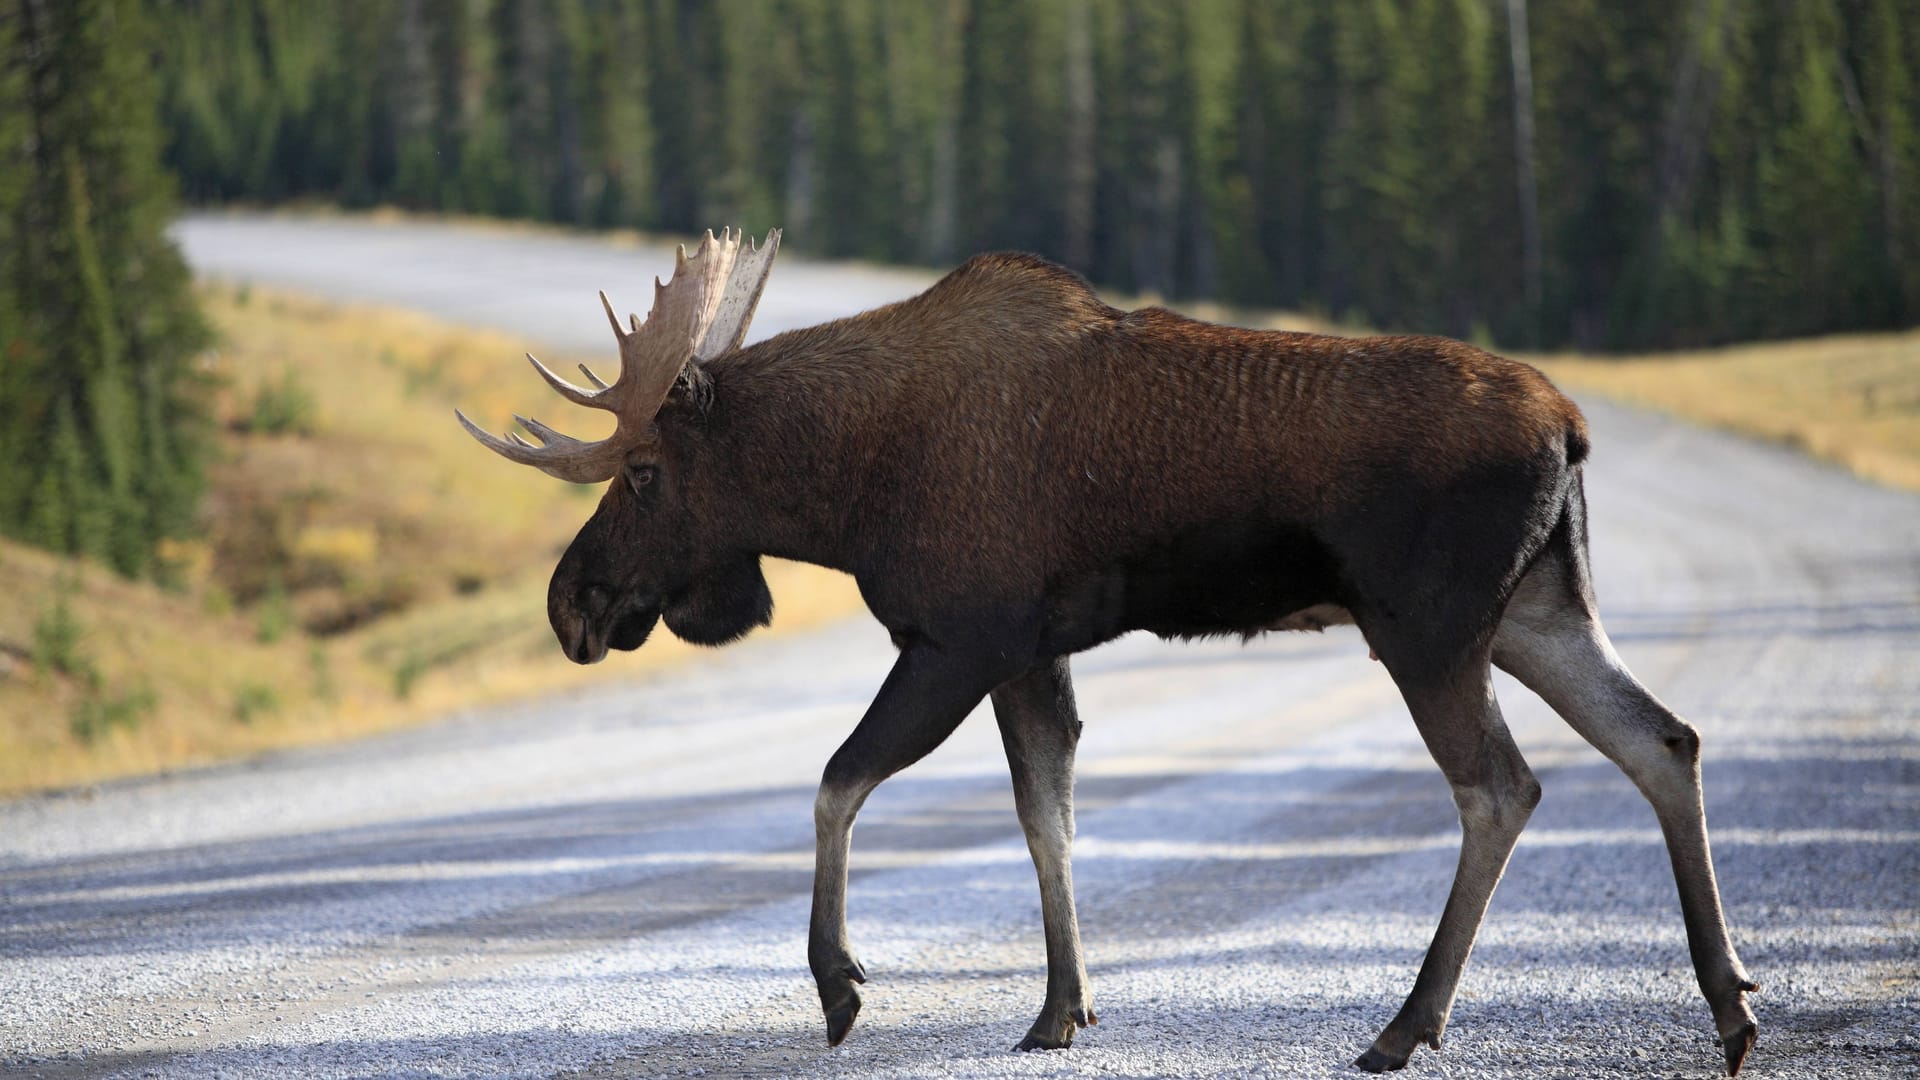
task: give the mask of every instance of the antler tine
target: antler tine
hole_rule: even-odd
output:
[[[515,417],[530,431],[545,441],[545,445],[535,447],[516,434],[505,440],[477,426],[457,408],[456,417],[465,429],[483,446],[516,463],[531,465],[556,478],[577,483],[595,483],[609,479],[619,472],[626,450],[614,440],[590,443],[571,438],[542,425]]]
[[[529,352],[525,357],[540,375],[555,391],[576,404],[594,408],[609,409],[615,407],[612,403],[603,399],[601,394],[582,388],[560,377],[549,369]],[[601,391],[607,390],[607,384],[599,382],[589,371],[588,376],[596,383]]]
[[[740,236],[733,239],[728,255],[728,265],[723,285],[714,303],[712,317],[695,354],[700,360],[708,360],[740,347],[745,338],[753,315],[770,274],[781,235],[780,229],[768,231],[765,244],[741,249]]]
[[[601,290],[598,295],[617,340],[623,344],[627,335],[623,329],[605,292]],[[656,287],[659,281],[656,277]]]
[[[539,439],[542,445],[592,445],[563,434],[533,419],[514,414],[515,421]]]
[[[602,380],[583,362],[577,365],[584,376],[598,389],[603,391],[609,388],[608,384]]]

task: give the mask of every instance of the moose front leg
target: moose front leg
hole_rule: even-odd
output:
[[[905,646],[863,719],[826,765],[816,802],[816,865],[809,939],[809,965],[816,981],[825,1018],[829,1045],[837,1045],[846,1037],[862,1004],[854,983],[864,983],[866,977],[848,942],[845,917],[848,854],[852,824],[865,799],[881,782],[920,759],[944,741],[1003,675],[988,664],[923,643]]]
[[[1073,798],[1074,754],[1081,728],[1071,688],[1068,662],[1064,657],[1040,665],[993,691],[992,702],[1011,770],[1017,810],[1039,880],[1048,964],[1046,997],[1039,1017],[1016,1050],[1064,1048],[1070,1045],[1079,1028],[1097,1023],[1083,960],[1073,896],[1070,850],[1074,833]]]

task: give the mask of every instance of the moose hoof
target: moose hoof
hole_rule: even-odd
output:
[[[1745,1059],[1755,1044],[1757,1037],[1757,1024],[1749,1022],[1734,1032],[1721,1038],[1729,1077],[1737,1076]]]
[[[846,999],[836,1005],[825,1009],[828,1046],[838,1046],[847,1036],[861,1007],[861,1000],[857,992],[849,988]]]
[[[1372,1073],[1400,1070],[1405,1067],[1414,1050],[1423,1042],[1436,1051],[1441,1048],[1439,1028],[1432,1028],[1410,1039],[1404,1039],[1404,1049],[1394,1049],[1384,1045],[1392,1041],[1402,1041],[1394,1037],[1394,1031],[1391,1026],[1374,1044],[1354,1062],[1355,1066]]]
[[[1356,1060],[1353,1064],[1362,1070],[1372,1073],[1380,1073],[1388,1071],[1396,1071],[1404,1068],[1409,1058],[1410,1054],[1391,1055],[1383,1052],[1376,1047],[1371,1047]]]
[[[1760,987],[1748,978],[1741,976],[1736,983],[1734,991],[1715,1006],[1716,1027],[1723,1048],[1728,1077],[1736,1076],[1757,1039],[1757,1021],[1744,996],[1758,991]]]
[[[1079,1028],[1097,1025],[1098,1019],[1089,1006],[1082,1005],[1061,1015],[1049,1010],[1044,1011],[1025,1037],[1014,1049],[1020,1052],[1069,1048]]]
[[[844,954],[839,961],[816,969],[816,980],[820,999],[827,1026],[828,1046],[836,1046],[845,1039],[861,1007],[861,999],[855,988],[856,983],[865,984],[866,975],[860,962]]]

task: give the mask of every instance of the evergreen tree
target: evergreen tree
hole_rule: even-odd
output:
[[[1920,227],[1912,206],[1916,185],[1915,156],[1920,150],[1912,126],[1916,117],[1912,77],[1908,74],[1903,51],[1920,32],[1910,24],[1903,26],[1897,0],[1859,0],[1844,6],[1848,27],[1847,65],[1841,71],[1845,87],[1854,88],[1848,99],[1872,184],[1879,243],[1875,246],[1876,317],[1894,323],[1920,315]]]
[[[1761,204],[1759,225],[1765,252],[1770,318],[1762,330],[1774,334],[1810,333],[1858,323],[1872,304],[1873,283],[1865,271],[1876,256],[1865,227],[1875,221],[1867,175],[1854,153],[1855,139],[1845,100],[1837,46],[1839,20],[1808,12],[1800,35],[1798,62],[1780,74],[1792,88],[1793,105],[1788,122],[1778,131],[1760,163]]]
[[[28,266],[22,229],[29,224],[25,207],[33,185],[32,123],[18,3],[0,7],[0,413],[9,419],[0,425],[0,529],[14,535],[25,535],[24,512],[35,500],[42,461],[34,452],[46,435],[44,423],[50,403],[37,380],[40,365],[28,362],[36,347],[26,327],[20,282]]]
[[[1048,35],[1051,10],[1015,0],[969,0],[963,36],[958,128],[960,175],[958,209],[961,247],[968,251],[1014,248],[1057,252],[1058,156],[1059,135],[1058,96],[1048,92],[1060,69],[1046,59],[1057,54],[1050,47],[1063,38]]]
[[[814,63],[810,65],[818,94],[813,129],[817,134],[818,245],[829,255],[886,258],[892,223],[902,219],[902,187],[895,157],[888,153],[884,59],[875,10],[858,3],[829,3],[818,21]]]
[[[169,182],[161,170],[149,39],[140,5],[122,0],[11,0],[4,15],[7,78],[0,80],[0,94],[13,94],[32,136],[14,146],[19,179],[1,187],[8,243],[0,341],[6,356],[0,411],[9,417],[8,479],[0,482],[0,529],[55,548],[99,557],[129,575],[146,569],[156,540],[186,530],[200,487],[200,460],[206,434],[191,361],[209,335],[190,299],[188,271],[164,233],[172,208]]]
[[[597,226],[653,224],[653,134],[647,105],[651,73],[646,63],[647,23],[638,3],[618,3],[593,19],[583,42],[581,107],[588,180],[584,220]]]
[[[308,196],[687,232],[718,224],[786,225],[789,245],[832,253],[948,264],[979,249],[1024,248],[1067,261],[1104,285],[1360,314],[1379,326],[1475,334],[1534,345],[1698,344],[1744,336],[1898,324],[1920,316],[1920,83],[1911,0],[1554,0],[1350,0],[1186,0],[1178,5],[1130,0],[726,0],[150,0],[169,28],[161,68],[170,155],[195,200]]]
[[[1113,190],[1109,228],[1116,233],[1101,275],[1127,288],[1167,297],[1179,291],[1181,216],[1193,179],[1187,116],[1183,105],[1192,88],[1184,50],[1185,8],[1144,0],[1122,0],[1119,5],[1117,62],[1110,70],[1107,92],[1101,98],[1111,103],[1106,127],[1114,134],[1105,144],[1111,161],[1106,173]]]

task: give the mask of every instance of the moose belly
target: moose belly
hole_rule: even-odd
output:
[[[1304,530],[1283,528],[1251,529],[1220,528],[1183,537],[1117,563],[1079,574],[1063,575],[1049,590],[1043,645],[1048,653],[1061,654],[1088,648],[1132,630],[1145,630],[1166,638],[1191,638],[1220,635],[1252,636],[1275,630],[1316,630],[1353,623],[1335,561],[1324,545]]]

